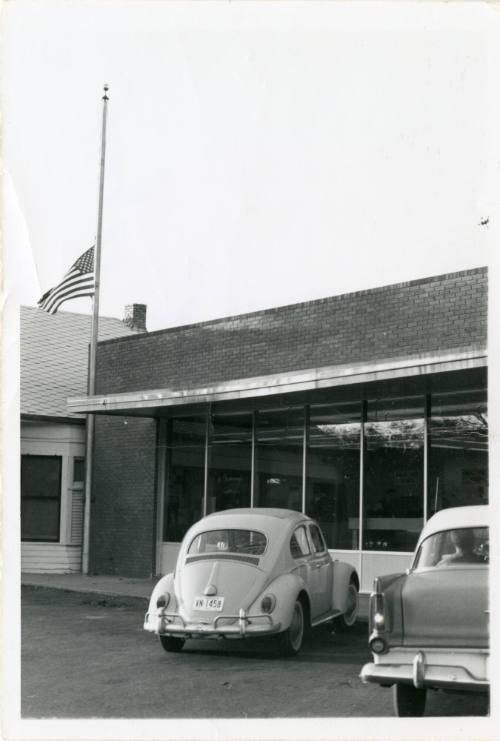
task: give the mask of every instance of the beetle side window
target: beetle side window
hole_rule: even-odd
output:
[[[300,558],[304,556],[309,555],[310,551],[305,528],[304,526],[300,526],[293,532],[290,542],[290,550],[293,558]]]
[[[310,533],[313,546],[314,553],[322,553],[326,551],[326,545],[324,539],[320,530],[317,525],[310,525]]]

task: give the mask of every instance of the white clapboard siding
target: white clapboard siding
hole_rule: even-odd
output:
[[[70,543],[73,545],[81,545],[82,543],[83,526],[84,494],[83,490],[73,490],[70,497],[71,505],[70,534]]]
[[[21,549],[21,571],[28,573],[62,573],[79,572],[81,569],[81,546],[64,545],[56,543],[35,543],[23,542]]]

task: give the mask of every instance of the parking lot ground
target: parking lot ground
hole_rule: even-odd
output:
[[[163,651],[156,637],[145,632],[142,627],[147,602],[143,600],[29,587],[22,587],[22,717],[27,718],[204,718],[377,717],[393,715],[391,691],[374,685],[364,686],[359,679],[360,668],[370,657],[367,647],[367,625],[361,622],[350,634],[333,633],[325,627],[311,631],[299,656],[285,659],[277,654],[272,640],[238,641],[187,641],[182,652],[176,654]],[[430,693],[426,716],[480,716],[488,713],[487,699],[480,695]]]

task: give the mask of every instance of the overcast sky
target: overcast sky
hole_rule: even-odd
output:
[[[7,290],[11,299],[32,306],[94,241],[96,232],[102,84],[110,84],[103,236],[101,314],[121,317],[126,303],[147,303],[149,330],[311,299],[488,264],[498,238],[500,165],[499,45],[500,13],[489,4],[459,3],[322,3],[27,2],[19,1],[3,5],[3,83]],[[64,304],[63,310],[90,312],[90,298]]]

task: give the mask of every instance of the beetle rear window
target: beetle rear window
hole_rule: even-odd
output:
[[[193,555],[216,553],[230,553],[243,554],[262,555],[265,551],[267,544],[267,540],[264,534],[253,530],[233,529],[207,531],[199,534],[191,543],[188,550],[188,554]]]
[[[443,531],[433,534],[423,541],[417,553],[413,567],[417,568],[442,567],[467,564],[485,564],[489,562],[489,532],[487,527],[479,528],[463,528]]]

